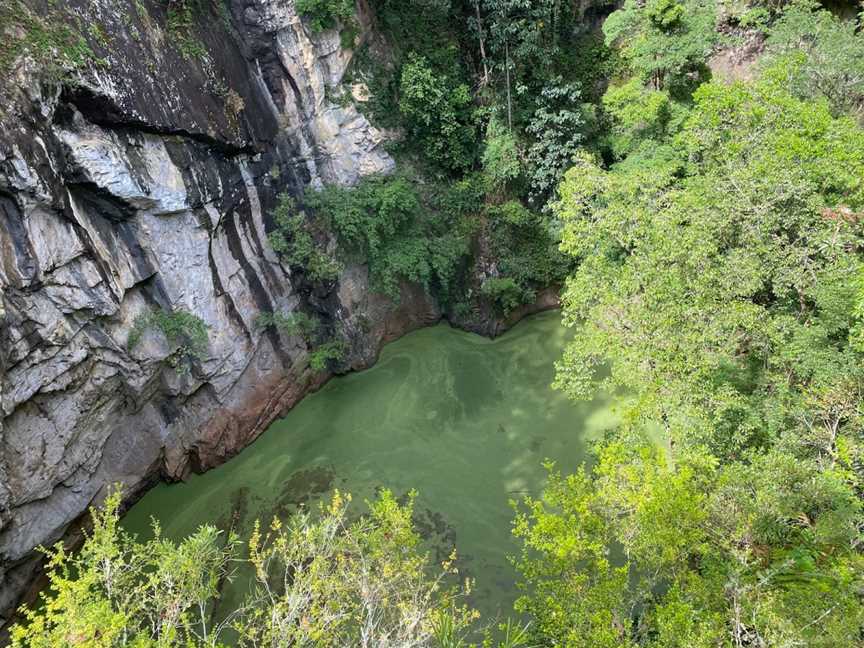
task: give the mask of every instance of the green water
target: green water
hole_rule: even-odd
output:
[[[420,493],[415,505],[417,527],[426,538],[434,558],[444,558],[455,542],[463,571],[477,580],[472,602],[488,618],[500,610],[505,617],[514,598],[515,573],[506,558],[519,548],[510,536],[512,513],[508,500],[541,491],[545,473],[541,463],[550,457],[565,471],[579,466],[591,441],[617,421],[609,398],[576,405],[549,387],[557,360],[570,333],[561,326],[557,311],[531,317],[497,340],[490,340],[441,325],[415,332],[386,347],[374,368],[333,380],[272,425],[260,439],[227,464],[177,485],[160,485],[149,492],[125,517],[124,526],[146,538],[151,516],[159,518],[166,536],[180,538],[207,522],[248,530],[254,520],[289,515],[299,504],[309,505],[333,488],[350,491],[356,502],[373,497],[377,487],[388,487],[398,495],[415,488]],[[222,599],[226,607],[237,601],[240,580]]]

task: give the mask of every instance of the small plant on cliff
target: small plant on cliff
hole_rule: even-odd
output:
[[[303,312],[294,312],[286,314],[281,312],[264,312],[257,317],[255,323],[260,328],[274,327],[282,333],[291,336],[297,336],[301,337],[308,342],[317,331],[319,326],[318,321]]]
[[[180,1],[170,0],[167,12],[167,26],[168,34],[174,39],[179,50],[187,58],[203,58],[206,54],[206,48],[194,33],[195,24],[193,10],[198,7],[198,3],[191,0]]]
[[[335,27],[338,22],[347,22],[354,16],[355,10],[354,0],[296,0],[296,11],[307,20],[309,25],[313,32],[318,32]]]
[[[309,356],[310,367],[316,371],[321,371],[325,370],[331,361],[339,361],[344,357],[346,350],[346,345],[344,341],[338,340],[332,340],[320,345],[311,352]]]
[[[200,318],[186,311],[170,311],[159,309],[137,317],[128,339],[128,346],[131,351],[139,344],[144,334],[149,330],[154,330],[160,332],[171,346],[177,348],[168,361],[179,370],[186,368],[188,361],[200,359],[207,347],[208,341],[208,327]]]

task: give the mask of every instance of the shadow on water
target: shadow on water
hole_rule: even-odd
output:
[[[589,444],[618,422],[611,398],[576,405],[549,387],[554,375],[553,363],[560,357],[568,335],[556,311],[531,317],[503,336],[493,341],[440,325],[413,333],[385,348],[378,364],[369,370],[334,379],[271,426],[259,440],[227,464],[177,485],[161,485],[149,492],[124,518],[126,528],[147,538],[151,515],[160,520],[166,537],[181,538],[206,522],[236,529],[245,539],[255,520],[289,516],[298,506],[311,506],[334,488],[352,492],[357,502],[373,498],[378,488],[387,487],[399,496],[416,488],[415,521],[435,560],[442,560],[456,545],[463,573],[477,580],[472,602],[485,616],[507,615],[515,596],[515,573],[506,558],[518,549],[509,532],[513,513],[508,501],[541,492],[545,476],[542,461],[552,458],[562,471],[572,471],[584,460]],[[225,592],[221,605],[224,610],[237,603],[246,583],[242,576]]]

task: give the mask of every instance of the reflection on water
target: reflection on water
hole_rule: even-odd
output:
[[[255,519],[269,520],[273,515],[287,516],[299,506],[312,504],[334,487],[352,492],[357,502],[373,498],[377,488],[388,487],[398,495],[417,489],[416,522],[418,530],[428,541],[433,557],[443,559],[456,544],[463,573],[477,579],[472,603],[488,616],[500,609],[505,616],[513,599],[515,575],[506,558],[518,549],[510,535],[512,512],[508,500],[540,492],[544,479],[543,459],[554,459],[563,471],[575,469],[584,457],[588,444],[617,421],[608,398],[576,405],[549,387],[568,332],[560,326],[558,312],[533,316],[502,337],[492,341],[441,325],[411,334],[385,348],[377,365],[370,370],[331,380],[320,392],[310,395],[233,461],[182,484],[157,486],[126,515],[124,526],[146,536],[151,515],[160,519],[165,536],[179,538],[207,522],[235,528],[245,537]],[[231,606],[244,586],[242,577],[225,594],[222,605]]]

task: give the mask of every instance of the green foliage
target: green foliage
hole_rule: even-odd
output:
[[[467,252],[467,236],[459,230],[466,197],[459,184],[447,194],[454,199],[452,205],[433,196],[423,199],[405,178],[365,178],[355,189],[331,186],[307,197],[307,203],[335,234],[342,248],[368,262],[373,287],[395,298],[399,295],[400,281],[409,280],[446,294],[454,278],[458,264]]]
[[[467,85],[452,83],[450,79],[437,73],[424,57],[411,55],[402,68],[399,90],[399,107],[411,136],[419,141],[425,154],[433,161],[445,168],[453,170],[464,170],[473,165],[475,154],[475,131],[471,96]]]
[[[592,156],[582,152],[561,186],[557,213],[564,223],[562,248],[580,262],[564,293],[565,318],[581,328],[558,367],[557,386],[579,399],[603,389],[631,393],[622,428],[600,445],[595,467],[567,477],[553,473],[543,499],[527,499],[513,529],[525,544],[518,563],[526,592],[517,605],[534,619],[533,638],[544,645],[604,646],[857,645],[864,622],[861,487],[864,365],[860,340],[864,225],[864,132],[855,122],[788,80],[813,63],[807,54],[777,56],[754,83],[707,83],[694,92],[692,104],[632,81],[612,87],[604,97],[616,164],[606,169]],[[821,75],[827,79],[836,72],[826,60]]]
[[[557,185],[566,169],[570,166],[582,140],[581,128],[584,121],[581,106],[581,93],[579,83],[566,83],[558,77],[551,80],[542,90],[537,100],[535,109],[526,127],[526,132],[535,139],[526,152],[526,164],[530,171],[531,199],[534,204],[543,206]]]
[[[414,492],[402,503],[384,489],[363,517],[348,516],[349,497],[336,492],[327,506],[322,503],[316,512],[298,511],[285,523],[275,518],[264,533],[257,524],[248,541],[248,558],[241,557],[238,540],[206,525],[178,544],[165,539],[154,521],[154,539],[140,544],[119,526],[120,495],[111,495],[103,511],[92,510],[93,525],[80,552],[72,557],[60,544],[47,552],[49,585],[38,606],[21,608],[23,621],[10,630],[13,648],[87,645],[97,648],[128,646],[136,648],[208,647],[277,645],[333,647],[365,645],[445,647],[463,645],[478,616],[462,602],[466,591],[447,582],[456,580],[455,553],[439,567],[434,567],[424,553],[412,522]],[[218,617],[213,612],[223,580],[233,576],[232,566],[246,562],[255,574],[244,603]],[[502,648],[524,645],[524,635],[510,623]]]
[[[314,231],[310,222],[303,213],[297,210],[295,200],[286,193],[279,195],[279,200],[273,214],[275,228],[269,235],[270,244],[280,257],[293,267],[304,270],[313,281],[322,282],[331,282],[337,279],[343,268],[326,250],[326,245],[317,241],[327,235]]]
[[[413,493],[405,505],[400,505],[389,491],[383,490],[378,500],[369,504],[369,514],[351,523],[347,515],[347,501],[337,492],[328,508],[319,510],[319,521],[302,512],[292,516],[285,528],[276,520],[266,536],[256,531],[250,540],[250,560],[257,573],[256,588],[247,609],[254,611],[236,624],[241,646],[282,645],[349,646],[360,645],[433,645],[434,630],[446,616],[455,633],[464,633],[472,618],[471,611],[459,603],[459,591],[445,587],[446,572],[453,569],[449,563],[435,575],[426,556],[420,553],[420,540],[412,526]]]
[[[501,312],[506,313],[518,306],[533,301],[536,290],[562,282],[572,267],[571,260],[559,250],[559,239],[547,218],[525,207],[517,201],[510,201],[487,208],[487,236],[489,250],[502,277],[486,280],[482,287],[482,295],[493,300]]]
[[[676,0],[649,0],[645,5],[645,13],[648,19],[658,28],[664,31],[668,31],[679,25],[685,12],[683,2]]]
[[[336,26],[337,22],[346,22],[353,18],[355,10],[354,0],[296,0],[296,7],[297,13],[306,18],[313,32],[319,32]]]
[[[257,327],[262,328],[273,327],[282,333],[291,336],[297,336],[301,337],[308,342],[313,338],[319,327],[319,322],[305,313],[301,312],[292,312],[288,314],[280,312],[262,312],[257,317],[255,323]]]
[[[519,306],[530,301],[534,295],[533,291],[527,290],[523,288],[511,277],[494,277],[485,280],[481,287],[481,294],[495,304],[497,310],[506,315]]]
[[[508,186],[518,179],[522,172],[522,168],[518,146],[516,139],[511,132],[497,120],[493,119],[489,122],[482,159],[484,177],[488,191],[493,194],[500,194],[506,190]]]
[[[558,72],[556,68],[566,56],[566,50],[570,45],[569,40],[578,27],[578,17],[572,6],[562,0],[479,0],[489,51],[490,62],[497,71],[509,68],[513,78],[533,87],[542,84]],[[480,26],[473,17],[468,21],[472,31],[478,31]]]
[[[603,171],[586,159],[571,171],[562,186],[561,216],[565,219],[564,249],[584,261],[569,283],[565,300],[570,321],[588,320],[579,341],[569,349],[558,383],[576,395],[588,392],[600,357],[614,360],[610,383],[638,388],[663,417],[673,434],[695,435],[730,452],[757,439],[771,438],[805,414],[804,396],[813,390],[840,389],[838,379],[861,381],[860,360],[848,347],[853,291],[848,287],[862,260],[856,250],[861,234],[859,222],[834,215],[837,210],[861,208],[864,135],[850,119],[834,119],[823,104],[801,102],[770,76],[756,86],[707,84],[696,93],[696,105],[679,140],[680,160]],[[690,160],[684,179],[676,173]]]
[[[314,371],[322,371],[328,368],[330,363],[342,360],[346,351],[346,344],[341,340],[332,340],[314,348],[309,355],[309,364]]]
[[[864,105],[864,34],[854,20],[843,20],[814,2],[798,0],[787,7],[772,28],[768,40],[768,66],[775,66],[778,58],[788,58],[788,64],[782,67],[783,81],[800,98],[812,98],[823,97],[828,100],[835,113],[854,112],[860,115]]]
[[[171,311],[161,309],[137,316],[129,335],[128,342],[128,347],[131,351],[139,344],[144,334],[148,331],[157,331],[165,338],[169,346],[174,347],[170,362],[179,370],[187,370],[189,362],[201,359],[207,348],[208,342],[208,327],[205,322],[193,314],[183,310]]]
[[[690,76],[701,75],[706,60],[717,40],[716,19],[716,4],[710,0],[650,0],[644,3],[636,0],[626,0],[622,8],[612,13],[603,25],[607,45],[613,45],[619,48],[633,70],[644,81],[650,81],[655,89],[685,87],[692,85]]]
[[[611,86],[602,98],[602,105],[609,119],[607,143],[614,160],[620,160],[639,150],[648,151],[662,145],[670,135],[679,131],[688,109],[675,100],[666,91],[646,89],[639,78],[634,77],[625,83]]]
[[[237,553],[237,540],[232,537],[225,538],[214,527],[206,526],[178,544],[162,538],[158,526],[154,526],[155,539],[139,544],[119,527],[120,494],[116,492],[108,498],[102,512],[92,508],[93,529],[86,533],[83,547],[76,555],[69,555],[61,543],[46,551],[48,587],[42,592],[39,606],[22,608],[23,623],[12,627],[11,638],[13,648],[34,648],[81,645],[97,647],[128,646],[143,648],[152,646],[213,645],[220,628],[211,626],[210,613],[222,580],[230,575],[230,566]]]
[[[844,483],[842,475],[779,449],[750,455],[747,462],[720,466],[713,456],[694,449],[678,454],[673,465],[653,443],[626,436],[607,442],[600,451],[596,468],[565,477],[553,471],[542,499],[527,499],[515,518],[514,535],[523,539],[523,552],[517,563],[526,591],[516,605],[535,620],[534,639],[546,645],[601,647],[708,647],[739,644],[831,646],[855,645],[864,615],[858,595],[864,561],[854,546],[860,540],[861,504]],[[620,556],[610,555],[610,547],[620,547]]]

